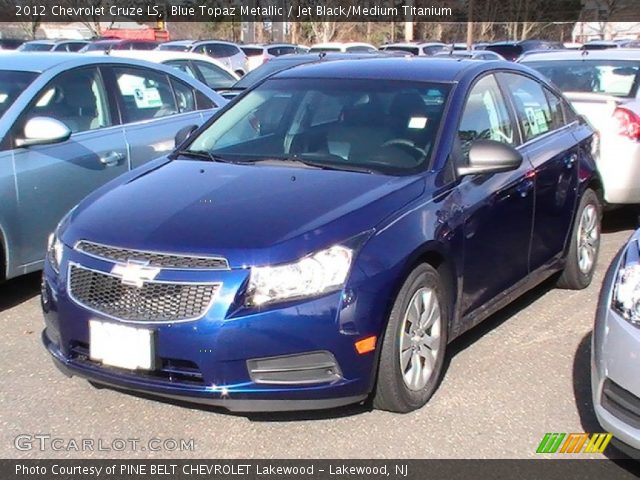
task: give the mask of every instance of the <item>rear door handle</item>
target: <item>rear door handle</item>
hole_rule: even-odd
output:
[[[124,157],[123,153],[113,151],[99,157],[100,162],[107,167],[112,167],[117,165]]]

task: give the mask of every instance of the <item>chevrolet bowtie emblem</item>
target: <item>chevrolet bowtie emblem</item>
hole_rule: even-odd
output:
[[[128,260],[126,264],[117,264],[112,268],[111,273],[121,278],[122,284],[134,286],[141,288],[145,281],[149,281],[155,279],[160,272],[161,268],[149,267],[147,262],[140,262],[132,260]]]

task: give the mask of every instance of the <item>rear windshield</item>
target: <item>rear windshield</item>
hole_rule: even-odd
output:
[[[309,49],[309,53],[332,52],[339,52],[342,50],[338,47],[313,47]]]
[[[157,47],[158,50],[170,51],[174,51],[185,52],[189,50],[190,46],[188,45],[181,45],[177,44],[169,45],[164,45],[162,44]]]
[[[497,53],[506,59],[512,61],[517,59],[523,52],[523,48],[518,45],[505,45],[495,46],[489,45],[484,49]]]
[[[240,49],[246,54],[244,55],[246,55],[250,57],[253,56],[258,56],[263,54],[264,50],[260,48],[248,48],[244,47]]]
[[[27,44],[23,44],[20,48],[21,51],[30,51],[34,52],[41,51],[39,52],[45,51],[49,51],[53,48],[53,44],[37,43],[29,43]]]
[[[388,46],[383,48],[384,51],[395,51],[406,52],[410,53],[414,55],[419,55],[420,51],[419,52],[419,48],[415,47],[403,46]]]
[[[37,76],[37,73],[29,72],[0,70],[0,117],[5,113],[19,95],[23,91],[28,87]]]
[[[523,63],[539,71],[559,87],[563,92],[576,92],[597,93],[621,97],[635,97],[638,89],[640,66],[640,61],[612,60],[570,60],[566,61],[532,61]]]
[[[83,51],[107,51],[105,50],[112,48],[115,44],[116,46],[117,42],[101,42],[97,43],[92,43],[83,48]]]

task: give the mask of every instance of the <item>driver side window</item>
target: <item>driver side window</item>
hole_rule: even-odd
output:
[[[478,139],[493,140],[515,146],[516,142],[513,127],[504,98],[496,80],[493,75],[487,75],[478,81],[472,89],[468,97],[457,134],[458,146],[464,160],[468,160],[468,154],[472,143]]]
[[[61,73],[44,88],[36,98],[35,102],[29,107],[25,114],[25,122],[31,118],[38,116],[43,116],[53,118],[62,122],[74,133],[106,127],[112,125],[105,90],[100,76],[96,68],[87,68]]]

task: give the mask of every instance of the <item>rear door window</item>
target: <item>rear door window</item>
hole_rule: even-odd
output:
[[[547,133],[555,128],[549,104],[542,85],[536,81],[528,77],[522,75],[511,73],[503,73],[502,76],[508,89],[511,93],[522,133],[525,142]]]
[[[129,123],[163,117],[179,113],[176,105],[171,86],[166,75],[161,73],[146,69],[113,67],[117,84],[117,93],[120,98],[125,123]]]

